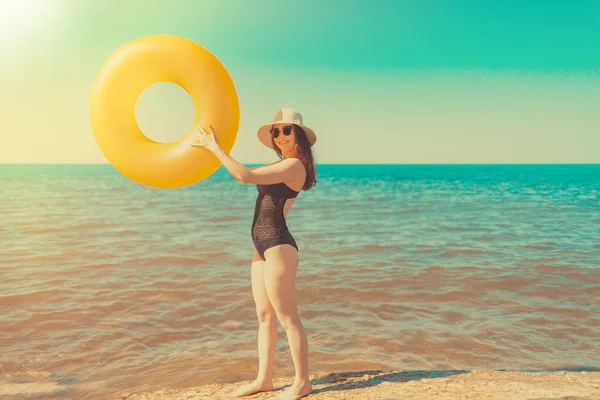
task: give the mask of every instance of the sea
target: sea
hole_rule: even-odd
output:
[[[300,259],[296,279],[298,309],[309,341],[309,373],[373,370],[505,369],[510,370],[598,370],[600,363],[600,164],[519,165],[382,165],[318,164],[316,187],[300,193],[286,221],[300,248]],[[203,181],[180,189],[152,189],[129,180],[108,164],[21,165],[0,163],[0,398],[108,399],[158,388],[180,388],[255,379],[257,371],[257,321],[249,277],[253,248],[250,231],[257,191],[256,185],[239,183],[222,167]],[[293,376],[294,370],[285,334],[280,325],[274,377]]]

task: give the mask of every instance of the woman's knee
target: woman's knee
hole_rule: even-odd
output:
[[[274,322],[276,318],[276,314],[274,309],[271,307],[257,307],[256,310],[257,318],[260,323],[265,323]]]
[[[293,313],[286,313],[281,312],[277,313],[277,318],[283,329],[286,331],[290,328],[298,324],[299,320],[299,318],[297,314]]]

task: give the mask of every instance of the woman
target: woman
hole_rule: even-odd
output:
[[[281,161],[250,169],[235,160],[219,147],[215,133],[210,126],[211,135],[198,125],[199,141],[191,146],[203,146],[215,154],[233,177],[243,183],[256,184],[258,192],[251,232],[254,246],[251,268],[251,283],[259,324],[258,341],[259,367],[257,379],[235,392],[236,398],[273,389],[272,373],[277,337],[276,318],[286,332],[295,369],[295,380],[291,387],[279,395],[276,399],[299,399],[311,393],[312,389],[308,374],[308,345],[306,335],[298,313],[295,296],[295,276],[299,262],[298,247],[286,224],[286,217],[300,190],[308,190],[316,184],[316,176],[311,147],[316,141],[316,135],[312,129],[304,125],[302,115],[292,108],[282,108],[276,113],[272,123],[266,124],[258,129],[258,138],[262,143],[276,152]]]

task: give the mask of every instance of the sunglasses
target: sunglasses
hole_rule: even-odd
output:
[[[283,135],[288,136],[291,134],[292,130],[292,126],[290,125],[286,126],[285,125],[281,131],[278,127],[270,129],[271,136],[274,138],[278,138],[278,137],[280,133],[282,131]]]

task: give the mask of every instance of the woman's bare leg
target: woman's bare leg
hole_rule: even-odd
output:
[[[308,373],[308,341],[297,308],[295,282],[296,273],[299,262],[297,250],[292,245],[284,244],[268,249],[265,253],[266,260],[265,269],[265,286],[270,302],[274,308],[278,319],[287,336],[292,358],[295,368],[295,379],[293,385],[277,397],[278,399],[297,400],[311,393],[312,389]]]
[[[256,380],[251,383],[241,387],[234,394],[238,397],[247,396],[258,392],[269,391],[273,389],[272,374],[273,376],[273,364],[276,347],[277,337],[276,315],[275,311],[268,298],[264,281],[265,261],[260,258],[255,249],[251,269],[251,278],[253,295],[256,307],[256,311],[259,323],[258,338],[258,345],[259,367],[258,374]]]

